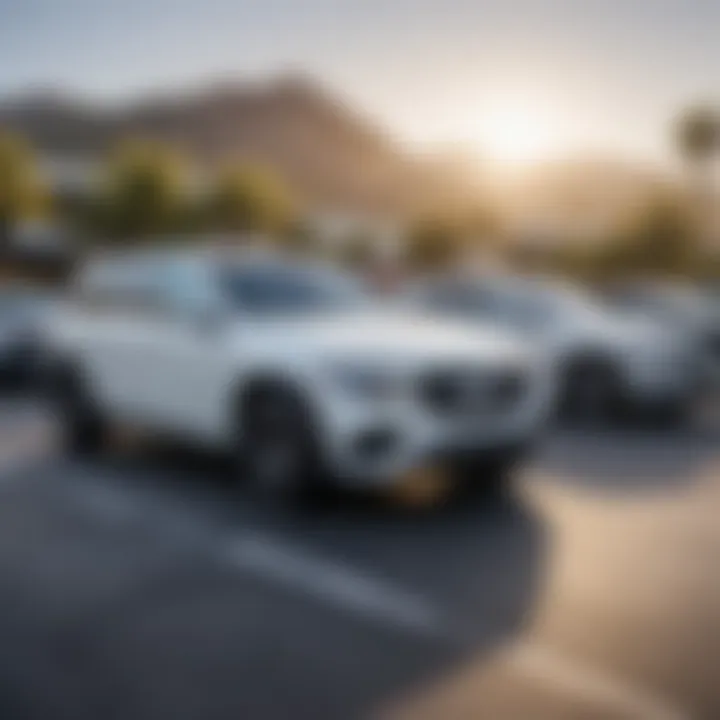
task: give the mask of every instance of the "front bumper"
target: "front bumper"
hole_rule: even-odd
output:
[[[328,418],[328,425],[332,430],[323,434],[329,439],[324,449],[326,467],[338,483],[350,487],[381,487],[391,485],[412,470],[430,464],[456,465],[471,459],[476,462],[515,452],[520,455],[541,438],[549,413],[551,395],[549,386],[542,392],[531,393],[523,403],[506,416],[447,421],[430,416],[417,407],[403,406],[380,408],[345,408],[344,412],[335,407],[333,417]]]

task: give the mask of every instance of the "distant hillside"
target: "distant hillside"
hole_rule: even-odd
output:
[[[38,93],[0,102],[0,125],[24,133],[43,154],[67,157],[97,157],[123,138],[138,136],[169,141],[179,146],[201,164],[210,167],[236,160],[264,164],[275,168],[303,199],[315,205],[346,208],[354,211],[404,213],[423,206],[438,188],[431,168],[402,152],[376,127],[305,78],[285,78],[265,83],[227,83],[192,92],[150,97],[116,108],[88,104],[58,92]]]
[[[610,159],[576,159],[543,165],[527,172],[507,186],[497,182],[496,173],[465,148],[445,148],[430,156],[414,156],[354,109],[307,78],[285,77],[261,82],[225,82],[190,91],[150,95],[121,106],[88,103],[61,92],[37,93],[0,100],[0,124],[25,134],[46,157],[68,159],[97,159],[123,138],[139,136],[172,142],[189,154],[202,168],[211,169],[234,160],[272,166],[290,185],[297,197],[315,210],[395,218],[476,203],[495,205],[520,235],[538,230],[557,237],[602,236],[631,206],[639,204],[659,179],[653,170]]]

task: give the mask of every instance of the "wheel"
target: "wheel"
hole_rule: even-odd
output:
[[[320,455],[311,416],[305,403],[295,391],[280,384],[264,384],[250,390],[241,404],[241,425],[242,441],[239,448],[238,469],[244,480],[259,497],[270,500],[311,499],[324,485],[324,475],[321,468]]]
[[[680,430],[690,426],[693,419],[693,406],[690,398],[679,398],[660,402],[649,403],[644,406],[636,413],[644,425],[654,429],[670,431]]]
[[[61,443],[67,452],[77,455],[93,455],[98,453],[105,447],[107,436],[107,426],[81,377],[80,373],[72,368],[65,366],[51,370],[47,385],[50,403],[57,414],[60,423]]]
[[[622,388],[619,374],[610,362],[596,358],[584,358],[571,361],[566,367],[561,384],[558,410],[561,420],[581,424],[592,424],[612,420],[620,413],[622,402]]]
[[[508,499],[512,493],[514,474],[520,464],[526,457],[528,452],[526,447],[507,450],[476,458],[462,463],[456,470],[458,481],[456,487],[456,498],[461,500],[474,499],[481,499],[485,501],[502,501]]]

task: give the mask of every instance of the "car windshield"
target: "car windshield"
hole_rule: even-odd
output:
[[[637,312],[677,322],[693,321],[701,318],[705,311],[701,298],[697,293],[676,288],[669,287],[657,289],[646,289],[642,288],[622,290],[613,294],[609,297],[609,303],[619,309],[632,312]]]
[[[238,267],[224,268],[220,271],[221,283],[224,293],[234,307],[257,313],[278,314],[290,314],[339,311],[360,307],[369,303],[369,296],[358,282],[340,273],[324,269],[283,266],[265,266],[261,267]]]
[[[504,309],[504,314],[511,319],[517,326],[527,330],[534,329],[541,330],[547,327],[559,318],[568,316],[583,317],[593,312],[593,305],[589,298],[572,288],[563,285],[528,282],[503,285],[495,290],[496,301]]]
[[[552,320],[557,308],[556,298],[550,293],[540,288],[516,287],[499,290],[497,298],[506,306],[508,316],[513,318],[518,325],[527,329],[543,327]]]

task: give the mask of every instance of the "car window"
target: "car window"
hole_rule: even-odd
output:
[[[183,261],[169,262],[163,269],[158,279],[162,302],[160,309],[177,316],[194,316],[219,306],[220,298],[211,274],[205,264]]]
[[[497,308],[497,315],[512,326],[525,330],[537,329],[545,325],[552,317],[552,302],[550,297],[540,292],[534,292],[525,288],[508,289],[504,292],[498,292],[495,297]]]
[[[162,281],[163,273],[163,264],[158,261],[137,261],[127,260],[99,263],[88,268],[81,276],[76,286],[75,299],[84,309],[123,312],[160,312],[167,303]]]
[[[670,288],[664,289],[651,289],[637,288],[624,290],[614,295],[610,300],[611,304],[623,311],[641,313],[660,320],[669,320],[675,322],[692,322],[703,317],[703,308],[699,298],[691,294]]]
[[[127,300],[128,291],[124,279],[125,272],[124,268],[104,263],[96,262],[84,267],[73,286],[72,297],[76,304],[87,310],[110,309],[118,306]]]
[[[458,284],[438,284],[424,290],[421,295],[423,305],[434,310],[445,312],[464,317],[486,316],[494,312],[494,302],[491,294],[481,288]]]
[[[551,320],[554,315],[555,301],[553,295],[550,291],[545,292],[529,286],[499,283],[488,283],[464,284],[458,283],[437,285],[427,290],[424,296],[425,306],[461,317],[484,319],[524,330],[539,329]]]
[[[314,269],[277,266],[257,267],[237,267],[218,268],[219,284],[223,295],[231,307],[251,312],[279,314],[343,310],[361,306],[369,302],[369,298],[359,285],[341,273]]]
[[[540,303],[529,294],[515,288],[480,284],[467,285],[459,284],[437,285],[426,293],[426,300],[429,306],[443,312],[448,312],[460,317],[484,319],[499,323],[523,327],[536,324],[544,311],[544,304]]]

